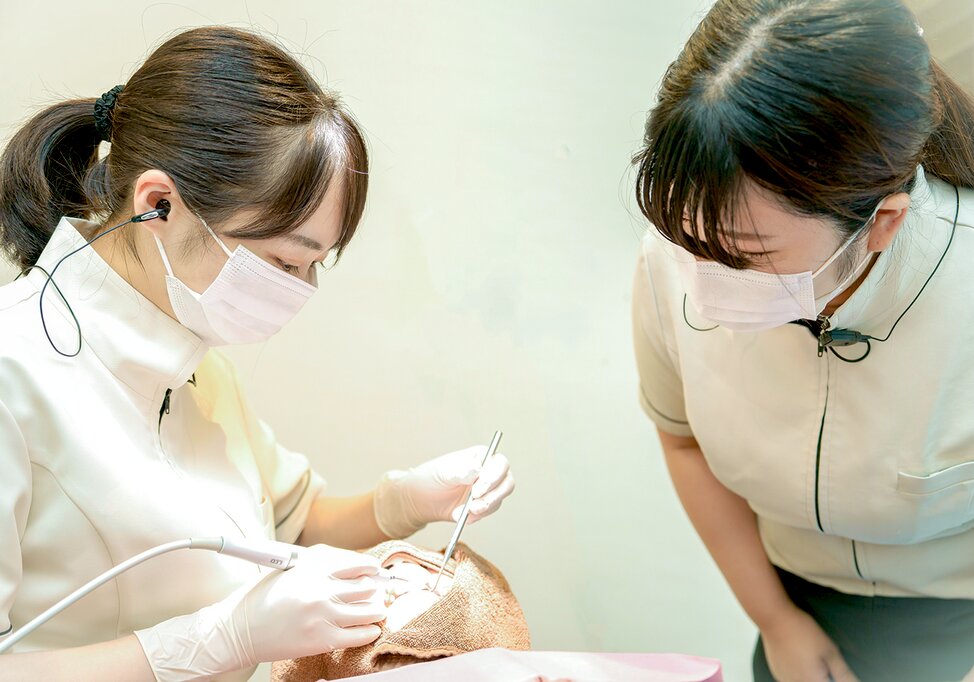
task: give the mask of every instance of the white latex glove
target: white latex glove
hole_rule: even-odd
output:
[[[486,446],[476,446],[439,457],[406,471],[395,470],[385,473],[376,489],[374,499],[374,514],[380,530],[390,538],[405,538],[434,521],[457,521],[468,491],[473,483],[473,493],[468,522],[474,522],[496,511],[503,500],[514,491],[514,480],[507,458],[496,451],[481,470],[480,463],[486,451]]]
[[[378,638],[381,629],[373,624],[385,618],[384,595],[377,594],[374,577],[380,565],[374,557],[317,544],[302,551],[298,564],[288,571],[274,571],[240,588],[221,601],[192,614],[176,617],[136,633],[157,680],[161,682],[178,682],[226,673],[254,666],[260,662],[282,660],[367,644]]]

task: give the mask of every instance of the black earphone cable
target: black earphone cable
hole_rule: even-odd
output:
[[[904,311],[900,315],[896,320],[885,337],[881,339],[875,337],[867,336],[862,337],[867,341],[872,340],[879,342],[886,342],[891,336],[897,326],[906,314],[913,306],[917,301],[938,270],[945,258],[952,244],[956,231],[957,224],[959,217],[960,200],[959,195],[959,189],[954,185],[956,201],[955,215],[953,221],[951,233],[944,251],[938,260],[933,270],[926,280],[921,288]]]
[[[81,352],[83,341],[81,326],[79,321],[70,304],[54,280],[54,276],[60,266],[66,259],[82,250],[104,236],[129,224],[143,222],[158,218],[164,218],[170,211],[169,201],[161,200],[157,208],[134,216],[124,222],[99,233],[87,241],[81,246],[61,257],[49,273],[41,266],[36,264],[30,266],[21,272],[18,278],[25,275],[35,268],[46,274],[46,279],[41,289],[39,297],[39,308],[41,323],[46,337],[52,348],[62,356],[70,358],[76,357]],[[78,337],[77,347],[73,352],[67,353],[58,348],[52,338],[46,321],[43,303],[48,284],[52,284],[69,312],[76,328]]]
[[[687,296],[688,295],[684,294],[683,301],[683,318],[686,324],[692,329],[699,332],[707,332],[715,330],[720,325],[715,325],[711,327],[707,328],[699,328],[694,326],[689,320],[687,314],[686,306],[687,302]]]
[[[849,364],[853,364],[863,361],[870,354],[872,347],[871,342],[883,343],[887,342],[900,322],[914,305],[937,273],[951,246],[954,238],[959,217],[960,200],[958,187],[954,186],[956,203],[951,232],[946,246],[934,268],[910,303],[896,319],[885,337],[881,338],[875,337],[851,330],[845,329],[834,330],[830,334],[830,342],[823,345],[838,359]],[[843,333],[854,336],[852,342],[844,345],[852,345],[856,343],[866,343],[866,351],[859,357],[855,359],[850,359],[840,354],[831,346],[831,336],[837,333]]]

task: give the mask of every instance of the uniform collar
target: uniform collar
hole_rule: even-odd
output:
[[[161,401],[167,389],[180,387],[191,377],[208,349],[202,340],[147,299],[110,267],[93,248],[88,247],[71,256],[58,267],[54,280],[69,303],[80,325],[83,341],[82,354],[92,352],[118,380],[154,403]],[[89,233],[98,226],[90,221],[66,217],[61,219],[37,263],[49,273],[64,255],[82,246],[86,241],[80,232]],[[69,352],[77,347],[77,334],[70,316],[53,287],[49,285],[44,298],[45,316],[51,336],[58,347]],[[47,276],[39,269],[33,269],[28,277],[41,289]],[[54,349],[46,348],[42,351],[54,353]]]
[[[872,269],[858,289],[852,295],[830,318],[832,327],[853,329],[878,338],[885,337],[896,320],[908,307],[936,267],[950,242],[956,205],[956,197],[952,186],[935,179],[928,182],[922,167],[918,167],[916,182],[910,194],[911,203],[905,220],[889,248],[880,253]],[[915,305],[923,305],[922,295]]]

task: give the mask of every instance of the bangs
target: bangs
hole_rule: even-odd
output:
[[[738,246],[737,217],[744,206],[743,197],[747,179],[729,136],[719,123],[721,102],[711,101],[699,107],[685,100],[672,105],[662,104],[650,113],[644,146],[632,161],[638,166],[636,187],[637,201],[641,211],[663,237],[695,256],[739,269],[747,267],[753,262]]]
[[[282,158],[276,169],[270,170],[265,192],[252,203],[258,210],[248,223],[227,235],[239,239],[266,239],[290,233],[307,221],[320,206],[335,181],[341,185],[341,225],[339,238],[334,248],[339,258],[353,236],[364,211],[368,182],[368,156],[363,137],[351,116],[339,108],[320,115],[297,135],[293,129],[287,130],[288,139],[281,142],[277,152]]]

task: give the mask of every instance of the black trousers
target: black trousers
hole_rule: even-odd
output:
[[[793,574],[777,569],[785,590],[798,607],[810,614],[837,645],[849,666],[862,682],[959,682],[974,666],[974,600],[901,597],[867,597],[846,594],[802,579]],[[759,636],[752,663],[755,682],[774,682],[766,659],[762,640]]]

